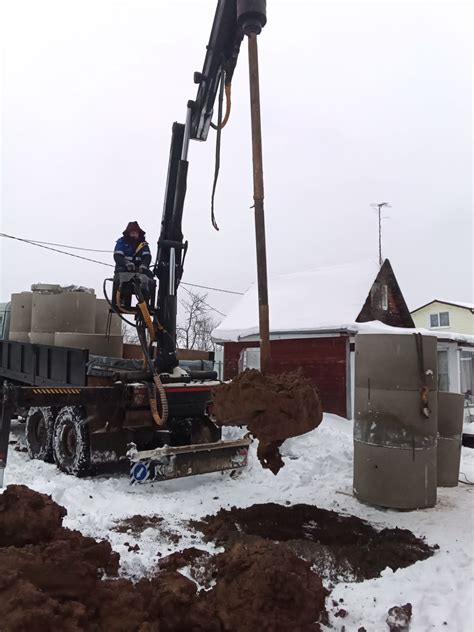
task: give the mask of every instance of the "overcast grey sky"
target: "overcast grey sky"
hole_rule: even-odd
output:
[[[473,300],[472,243],[471,3],[443,2],[363,2],[268,0],[268,23],[259,39],[269,272],[282,273],[377,256],[377,221],[371,202],[389,201],[392,206],[384,223],[384,254],[390,258],[411,309],[435,298]],[[2,190],[1,231],[22,237],[110,250],[129,219],[141,222],[153,247],[159,232],[172,122],[184,120],[186,101],[194,96],[193,71],[201,69],[216,4],[214,0],[67,0],[32,2],[5,0],[3,7]],[[211,228],[209,208],[214,156],[214,131],[206,143],[191,143],[190,172],[184,222],[185,236],[190,242],[184,281],[244,291],[256,277],[252,195],[247,49],[243,46],[233,83],[233,108],[230,122],[223,132],[221,173],[215,202],[220,233]],[[95,287],[99,292],[107,268],[3,239],[0,243],[2,259],[1,300],[35,282],[75,283]],[[210,292],[208,301],[225,313],[236,297]],[[108,262],[108,254],[95,255]]]

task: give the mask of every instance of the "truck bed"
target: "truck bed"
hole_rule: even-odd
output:
[[[87,386],[87,370],[89,359],[89,350],[44,345],[11,341],[0,340],[0,379],[32,386]]]

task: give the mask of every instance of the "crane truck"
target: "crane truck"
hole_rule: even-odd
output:
[[[183,237],[182,224],[188,167],[188,149],[191,140],[206,141],[211,126],[217,129],[218,139],[229,114],[222,114],[225,93],[228,111],[230,107],[230,86],[244,35],[255,37],[266,23],[266,0],[218,0],[202,71],[194,73],[194,81],[198,86],[196,98],[187,102],[185,124],[173,123],[161,228],[154,265],[148,275],[125,272],[105,281],[104,292],[112,311],[136,328],[144,359],[142,364],[91,356],[87,349],[76,349],[0,339],[0,379],[2,383],[2,402],[0,426],[0,487],[6,469],[11,420],[22,411],[25,419],[25,441],[30,457],[54,463],[64,472],[78,476],[88,475],[105,462],[129,459],[131,483],[158,481],[208,472],[240,469],[246,466],[249,440],[222,441],[220,428],[213,423],[209,408],[212,388],[219,384],[213,371],[191,371],[179,366],[176,347],[177,292],[183,273],[188,243]],[[126,290],[136,297],[136,305],[124,309],[121,294]],[[217,124],[211,123],[216,99],[220,105]],[[107,281],[112,283],[112,295],[107,288]]]

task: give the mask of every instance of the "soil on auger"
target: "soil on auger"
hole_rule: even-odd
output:
[[[268,468],[276,475],[284,464],[278,449],[287,438],[303,434],[317,427],[322,422],[322,408],[318,393],[313,383],[298,371],[276,375],[264,374],[256,370],[252,369],[243,371],[231,382],[220,385],[213,390],[213,415],[218,425],[246,425],[251,434],[259,440],[257,455],[263,467]]]

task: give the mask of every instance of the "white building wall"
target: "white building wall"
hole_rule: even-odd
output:
[[[449,392],[460,393],[460,352],[457,342],[438,342],[438,351],[446,351],[448,359]]]
[[[214,361],[214,369],[218,375],[218,379],[223,380],[224,370],[223,366],[224,362],[224,349],[223,345],[215,345],[214,354],[215,352]]]
[[[348,418],[353,419],[355,418],[355,350],[351,350],[349,353],[349,361],[347,365],[349,369],[348,386],[350,398],[350,407],[348,407]],[[350,346],[353,348],[355,341],[355,337],[350,337]]]

